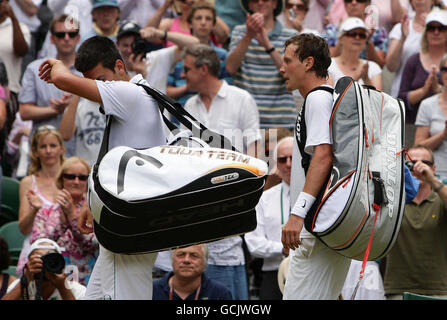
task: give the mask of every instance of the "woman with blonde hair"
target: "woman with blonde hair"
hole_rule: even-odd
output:
[[[56,184],[58,188],[58,192],[55,198],[56,205],[45,211],[40,210],[36,215],[34,221],[31,239],[31,243],[41,238],[48,238],[56,242],[59,246],[64,248],[63,254],[66,264],[76,267],[79,276],[78,281],[82,284],[87,285],[91,273],[99,252],[98,243],[93,233],[85,235],[78,230],[77,223],[81,210],[88,210],[86,195],[88,183],[88,178],[91,168],[87,161],[80,157],[75,156],[67,159],[61,167],[56,180]]]
[[[34,219],[38,211],[46,211],[56,205],[55,199],[58,192],[56,185],[56,179],[62,164],[65,160],[65,147],[63,139],[58,130],[49,125],[45,125],[38,128],[34,133],[30,141],[30,165],[28,169],[28,176],[24,177],[20,182],[19,195],[20,201],[18,218],[20,231],[27,236],[24,243],[17,267],[17,273],[21,274],[24,265],[27,259],[27,253]]]
[[[421,101],[440,92],[441,89],[439,68],[442,57],[447,51],[447,11],[435,8],[426,16],[425,28],[421,40],[421,51],[409,57],[404,68],[398,96],[405,102],[406,112],[406,140],[405,142],[406,146],[412,146],[415,138],[415,121],[419,106]]]

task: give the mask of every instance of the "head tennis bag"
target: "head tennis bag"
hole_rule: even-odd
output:
[[[256,228],[256,218],[255,207],[262,193],[267,171],[267,164],[263,161],[236,151],[224,137],[212,131],[206,131],[207,142],[183,132],[176,136],[171,144],[140,150],[122,146],[116,147],[107,152],[108,139],[110,131],[110,119],[108,119],[100,154],[89,178],[89,205],[94,217],[94,230],[99,243],[107,249],[115,253],[136,254],[160,251],[181,246],[211,241],[252,231]],[[189,129],[192,125],[186,116],[194,120],[188,113],[185,117],[182,108],[149,87],[144,87],[160,105],[160,109],[166,108],[178,118]],[[203,125],[196,123],[199,133],[207,130]],[[231,146],[231,149],[222,149],[222,145]],[[166,124],[171,128],[169,121],[163,116]]]
[[[404,187],[404,156],[400,153],[404,144],[404,108],[401,101],[372,88],[362,87],[350,77],[343,77],[337,83],[333,94],[334,100],[330,124],[334,155],[333,168],[330,176],[305,219],[305,228],[333,250],[347,257],[357,260],[377,260],[386,255],[393,246],[399,231],[403,214],[405,200]]]

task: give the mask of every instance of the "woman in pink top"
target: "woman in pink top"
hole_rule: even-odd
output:
[[[39,210],[48,210],[57,204],[55,200],[59,190],[56,185],[56,179],[60,170],[61,166],[65,159],[65,146],[61,134],[53,126],[43,126],[36,130],[31,139],[30,144],[30,158],[31,162],[28,171],[29,175],[23,178],[20,183],[19,194],[20,199],[19,212],[19,227],[21,232],[27,236],[19,260],[16,273],[20,274],[27,259],[28,247],[35,216]]]
[[[187,20],[189,12],[192,6],[198,0],[165,0],[164,4],[160,7],[151,19],[147,22],[146,27],[150,26],[169,31],[173,31],[189,35],[191,35],[191,28]],[[220,47],[227,41],[230,31],[230,29],[223,20],[218,17],[217,18],[216,24],[212,34],[210,36],[210,40],[216,45]],[[167,9],[172,6],[179,16],[173,18],[163,18]],[[175,44],[169,41],[163,41],[166,48]],[[208,0],[203,2],[209,2]]]

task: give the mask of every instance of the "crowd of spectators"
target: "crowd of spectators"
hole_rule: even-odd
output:
[[[328,81],[333,86],[340,77],[347,76],[403,100],[406,112],[405,143],[408,148],[415,144],[433,151],[423,157],[442,181],[447,185],[447,91],[444,83],[447,79],[447,0],[102,0],[0,0],[0,175],[20,180],[18,223],[22,234],[26,236],[15,275],[33,281],[33,273],[41,272],[38,251],[60,251],[67,265],[77,266],[79,278],[72,292],[61,291],[63,278],[45,277],[45,296],[60,299],[82,298],[98,254],[98,243],[93,233],[87,235],[78,230],[77,219],[82,210],[86,210],[87,177],[99,151],[105,126],[105,118],[98,103],[65,92],[39,78],[39,66],[48,58],[56,58],[75,74],[82,75],[74,66],[77,50],[82,43],[93,36],[104,36],[115,42],[130,76],[140,74],[152,86],[178,102],[210,129],[226,134],[232,129],[245,136],[228,136],[242,152],[269,160],[271,168],[263,196],[257,208],[258,228],[244,238],[234,237],[198,246],[159,253],[154,269],[154,299],[282,299],[277,277],[280,264],[289,254],[281,248],[280,233],[290,211],[289,188],[293,130],[302,98],[298,91],[288,92],[280,72],[285,41],[297,33],[311,33],[321,36],[328,42],[332,58]],[[393,273],[396,265],[411,264],[421,277],[415,280],[404,279],[398,291],[400,277],[392,279],[385,261],[370,262],[374,279],[364,283],[362,299],[385,299],[388,294],[395,296],[407,289],[440,296],[447,294],[447,283],[430,283],[425,288],[423,263],[414,255],[401,255],[392,251]],[[0,296],[19,299],[17,280],[0,273]],[[434,236],[424,241],[430,250],[439,250],[439,259],[431,259],[425,269],[428,273],[432,264],[447,265],[444,249]],[[437,212],[440,222],[426,228],[445,228],[446,203],[443,197]],[[398,250],[411,251],[411,241],[400,241]],[[424,195],[415,206],[425,202],[430,183],[426,181]],[[6,269],[8,257],[2,256],[0,268]],[[182,271],[184,263],[194,269],[192,274]],[[280,149],[272,140],[285,142]],[[2,240],[0,255],[7,251]],[[46,241],[32,247],[41,237]],[[353,285],[347,281],[345,291]]]

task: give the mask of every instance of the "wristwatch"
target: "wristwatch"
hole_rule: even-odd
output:
[[[434,191],[434,192],[438,193],[444,186],[444,185],[441,181],[439,185],[439,186],[433,189]]]

